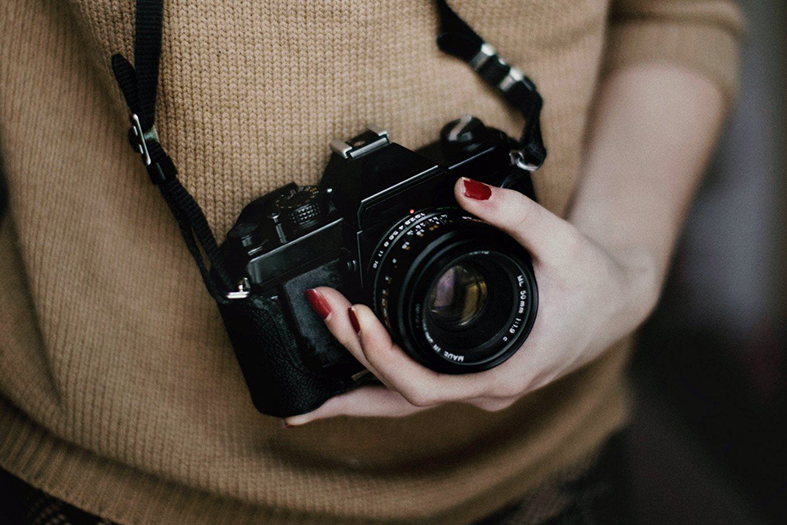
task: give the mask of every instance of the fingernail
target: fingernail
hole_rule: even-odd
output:
[[[284,429],[292,428],[294,425],[287,423],[287,421],[282,419],[281,422]]]
[[[463,178],[464,195],[468,198],[476,200],[486,200],[490,198],[491,194],[491,189],[487,185],[468,178]]]
[[[331,314],[331,308],[323,296],[315,289],[308,289],[305,293],[306,298],[312,309],[322,317],[322,319],[326,319]]]
[[[351,324],[356,333],[360,333],[361,329],[358,319],[354,310],[351,306],[349,309],[348,307],[348,313]]]

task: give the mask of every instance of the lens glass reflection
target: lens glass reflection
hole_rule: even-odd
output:
[[[470,263],[461,263],[451,267],[441,275],[430,291],[427,303],[431,319],[442,328],[450,331],[465,329],[475,321],[485,309],[488,297],[487,282],[482,272],[474,265]]]

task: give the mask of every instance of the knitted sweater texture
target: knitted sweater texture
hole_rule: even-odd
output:
[[[125,523],[469,522],[494,511],[590,453],[625,420],[627,399],[623,372],[629,344],[623,341],[585,368],[526,397],[504,412],[487,413],[465,405],[450,405],[401,419],[335,418],[292,429],[254,410],[219,316],[180,237],[175,222],[127,141],[127,114],[108,67],[111,53],[133,56],[134,0],[1,0],[0,11],[0,172],[0,465],[27,482],[88,511]],[[237,0],[169,0],[165,1],[163,50],[157,116],[162,143],[176,162],[183,182],[204,209],[214,231],[222,238],[246,203],[285,182],[315,183],[323,171],[331,138],[350,138],[372,122],[386,127],[395,141],[414,149],[436,139],[441,125],[468,112],[515,136],[521,131],[522,120],[462,62],[440,53],[435,44],[437,12],[429,0]],[[562,215],[581,172],[584,129],[599,79],[611,71],[646,61],[667,61],[693,70],[717,82],[729,101],[734,95],[740,14],[730,1],[720,0],[457,0],[450,3],[501,55],[535,79],[545,99],[543,127],[550,158],[534,180],[541,203]]]

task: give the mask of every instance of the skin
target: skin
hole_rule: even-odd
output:
[[[516,192],[494,188],[488,201],[466,198],[462,179],[455,186],[456,199],[464,209],[508,233],[532,253],[539,290],[539,314],[524,348],[503,364],[486,372],[458,376],[439,374],[416,363],[395,344],[372,310],[362,304],[352,305],[338,292],[329,288],[317,288],[332,310],[325,322],[337,339],[386,386],[364,387],[330,399],[316,411],[286,419],[287,426],[302,425],[318,419],[338,416],[401,417],[449,402],[469,403],[489,411],[503,410],[518,399],[594,360],[616,341],[635,330],[655,307],[683,219],[712,149],[724,115],[724,101],[720,89],[708,79],[676,65],[649,63],[618,70],[601,83],[590,120],[582,177],[565,220]],[[347,313],[351,305],[357,317],[361,332],[354,331]]]

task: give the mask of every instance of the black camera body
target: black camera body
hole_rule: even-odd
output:
[[[445,125],[439,140],[414,152],[390,141],[387,132],[373,127],[347,142],[333,141],[330,161],[318,186],[299,187],[292,183],[256,199],[245,207],[220,249],[225,269],[238,287],[219,305],[255,406],[263,413],[284,417],[314,410],[329,398],[374,378],[337,342],[305,299],[305,291],[319,286],[335,287],[352,302],[363,302],[372,308],[404,351],[420,363],[442,373],[478,372],[502,363],[522,346],[536,318],[537,289],[529,254],[510,237],[459,208],[453,193],[454,184],[462,176],[491,185],[513,189],[535,199],[530,173],[513,166],[510,154],[516,142],[499,130],[485,127],[477,118],[467,116]]]

